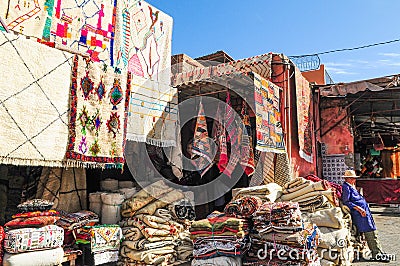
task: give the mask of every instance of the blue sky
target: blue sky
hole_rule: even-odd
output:
[[[307,1],[285,0],[287,1],[253,0],[242,1],[234,0],[148,0],[147,2],[173,17],[174,21],[173,37],[172,42],[173,54],[185,53],[192,57],[196,57],[222,50],[226,52],[235,59],[240,59],[269,52],[282,53],[289,56],[315,53],[344,48],[356,47],[381,42],[400,39],[400,0],[343,0],[327,1],[323,0]],[[320,56],[334,82],[347,82],[378,77],[400,73],[400,42],[353,51],[328,54]]]

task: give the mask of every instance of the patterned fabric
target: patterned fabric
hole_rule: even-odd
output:
[[[134,75],[146,79],[150,79],[167,87],[170,83],[171,48],[172,32],[172,18],[156,8],[143,1],[118,0],[117,9],[116,43],[114,53],[116,61],[116,67],[130,72]]]
[[[291,180],[291,175],[289,158],[287,153],[279,153],[281,154],[276,154],[275,173],[274,182],[282,186]]]
[[[3,265],[3,250],[4,242],[5,234],[4,229],[1,225],[0,227],[0,265]]]
[[[300,70],[296,66],[295,69],[296,96],[297,113],[298,133],[298,138],[300,149],[300,156],[308,162],[312,163],[313,160],[312,155],[311,124],[310,111],[310,104],[312,95],[309,82],[303,77]]]
[[[254,94],[256,105],[256,130],[257,144],[256,148],[261,151],[268,152],[281,153],[285,153],[285,147],[281,122],[280,99],[280,88],[272,83],[262,78],[262,77],[254,73],[254,80],[255,90]]]
[[[68,109],[69,93],[68,89],[70,82],[72,55],[28,40],[24,37],[0,32],[0,43],[2,43],[0,57],[0,70],[4,74],[0,80],[0,99],[2,103],[0,109],[0,119],[7,129],[0,132],[0,142],[4,144],[0,146],[0,163],[7,164],[35,166],[35,165],[48,166],[64,166],[65,153],[68,136]],[[0,1],[2,4],[9,1]]]
[[[51,1],[47,0],[49,2],[56,2],[52,18],[50,36],[49,40],[56,43],[56,47],[58,46],[82,53],[88,53],[93,61],[105,63],[109,65],[113,65],[113,55],[115,34],[116,10],[116,6],[117,0],[104,1],[102,0],[88,0],[81,3],[73,0],[55,0]]]
[[[228,161],[228,155],[226,138],[226,134],[222,117],[220,104],[218,104],[216,116],[216,120],[214,120],[212,132],[212,137],[213,139],[217,145],[217,151],[215,157],[215,161],[217,164],[218,169],[222,172],[224,171],[227,165]]]
[[[51,210],[47,211],[37,211],[29,212],[19,213],[12,216],[12,218],[28,218],[42,216],[58,216],[59,214],[59,212],[55,210]]]
[[[242,120],[244,124],[245,128],[244,130],[243,128],[241,143],[241,161],[240,163],[245,172],[246,176],[252,176],[255,170],[255,163],[254,159],[253,146],[252,133],[251,128],[250,119],[245,101],[243,101],[242,104],[242,112],[241,110]],[[246,130],[247,132],[243,131]]]
[[[53,207],[54,203],[51,201],[46,200],[42,199],[33,199],[24,202],[18,205],[17,208],[20,212],[28,212],[43,211],[47,211],[51,209]]]
[[[225,169],[223,173],[230,177],[232,174],[236,166],[240,160],[240,143],[241,139],[239,139],[238,127],[236,123],[234,113],[235,115],[235,110],[231,107],[230,94],[231,93],[227,92],[226,104],[225,113],[225,127],[227,131],[228,136],[227,137],[228,142],[230,142],[231,151],[229,160]]]
[[[95,226],[90,229],[91,236],[91,252],[98,252],[108,250],[119,250],[121,240],[122,240],[123,236],[121,228],[117,225],[104,225],[100,226]]]
[[[159,82],[146,79],[132,75],[132,83],[129,110],[129,118],[127,136],[128,140],[140,142],[145,142],[152,145],[163,147],[174,146],[181,141],[177,136],[178,118],[178,96],[177,89],[165,84]]]
[[[57,216],[36,216],[38,217],[24,218],[16,218],[6,223],[4,226],[8,228],[16,228],[35,227],[41,227],[46,225],[50,225],[56,223],[60,218]]]
[[[23,253],[21,252],[40,250],[61,247],[63,243],[64,237],[64,230],[57,226],[53,225],[50,225],[39,228],[32,228],[16,229],[8,231],[5,238],[4,243],[4,247],[7,252],[12,253]]]
[[[226,205],[224,211],[227,215],[237,217],[251,217],[254,212],[262,205],[262,200],[259,198],[255,196],[245,196],[238,199],[232,201]]]
[[[197,168],[200,173],[201,177],[212,167],[213,163],[211,145],[209,139],[207,127],[207,123],[202,102],[200,102],[199,106],[199,110],[196,123],[193,143],[192,146],[192,153],[191,159],[195,161]]]
[[[35,37],[41,39],[50,39],[50,33],[51,19],[53,14],[54,0],[30,0],[22,2],[18,0],[10,0],[8,1],[0,1],[0,13],[8,29],[17,32],[26,36]]]
[[[94,265],[101,265],[106,263],[117,262],[119,258],[119,250],[109,250],[105,251],[99,252],[93,254],[94,260]]]
[[[127,123],[127,118],[126,114],[129,102],[130,84],[130,75],[128,72],[128,77],[124,74],[115,73],[113,69],[105,67],[103,65],[86,60],[80,56],[75,56],[73,69],[71,93],[70,136],[67,154],[67,158],[82,161],[80,162],[92,163],[96,162],[95,166],[102,163],[124,163],[125,160],[123,155],[125,144],[125,139]]]

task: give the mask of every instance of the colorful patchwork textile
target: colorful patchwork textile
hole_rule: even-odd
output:
[[[56,2],[51,24],[50,41],[55,42],[57,46],[65,47],[72,50],[90,54],[92,60],[96,62],[102,62],[109,65],[113,65],[113,56],[115,32],[116,12],[116,6],[117,0],[111,0],[107,1],[101,0],[88,0],[84,1],[66,0],[47,0],[48,2],[52,1]]]
[[[309,82],[303,77],[300,70],[296,66],[295,71],[296,92],[297,112],[298,134],[299,145],[300,147],[300,156],[308,162],[313,162],[312,153],[311,127],[310,110],[310,104],[312,95]]]
[[[127,140],[142,142],[146,142],[152,145],[164,147],[177,145],[175,143],[180,143],[180,139],[177,139],[177,134],[178,102],[177,89],[155,81],[147,80],[132,75],[131,94],[129,110],[129,119],[127,135]]]
[[[35,227],[41,227],[46,225],[50,225],[56,223],[60,218],[57,216],[37,216],[39,217],[23,218],[16,218],[6,223],[4,226],[8,228],[16,228]]]
[[[50,210],[48,211],[37,211],[29,212],[19,213],[12,216],[13,220],[15,218],[28,218],[42,216],[58,216],[59,214],[59,212],[55,210]]]
[[[115,73],[113,69],[105,67],[103,65],[89,61],[80,56],[75,56],[72,79],[71,96],[70,140],[68,146],[67,158],[89,163],[124,163],[125,160],[123,155],[125,144],[125,140],[127,121],[126,113],[128,108],[130,88],[130,74],[127,75]]]
[[[118,0],[117,9],[116,43],[114,52],[116,61],[116,67],[129,71],[133,75],[154,81],[160,83],[164,86],[170,85],[170,80],[172,25],[173,21],[172,18],[156,8],[143,1]]]
[[[254,73],[254,80],[255,90],[254,94],[256,105],[256,130],[257,144],[256,148],[261,151],[268,152],[281,153],[285,153],[285,147],[281,122],[280,99],[280,88],[274,84],[264,79],[259,75]]]
[[[49,40],[50,34],[51,19],[53,14],[55,0],[27,0],[23,1],[17,0],[9,0],[7,1],[0,1],[0,14],[6,24],[8,29],[24,35],[41,39]]]
[[[119,250],[121,240],[122,240],[123,236],[121,228],[117,225],[103,225],[101,226],[95,226],[90,229],[91,239],[91,251],[96,252],[108,250]]]
[[[0,32],[0,43],[2,43],[0,57],[0,70],[2,74],[0,81],[0,103],[0,119],[4,128],[0,133],[0,142],[4,144],[0,145],[0,163],[7,164],[35,166],[36,165],[56,167],[54,166],[64,166],[66,146],[68,139],[68,111],[69,93],[68,89],[70,82],[72,55],[29,40],[22,36]]]
[[[208,132],[207,127],[207,123],[202,103],[200,101],[199,109],[195,129],[194,138],[192,146],[192,153],[191,159],[195,161],[197,169],[200,173],[201,177],[212,167],[213,163],[211,147],[209,140]]]
[[[19,253],[29,251],[48,249],[60,247],[62,246],[64,238],[64,230],[57,226],[53,225],[49,225],[39,228],[27,228],[11,230],[7,232],[4,242],[4,247],[7,252],[12,253]]]

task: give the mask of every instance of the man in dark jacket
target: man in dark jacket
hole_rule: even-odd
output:
[[[368,246],[372,253],[371,261],[372,260],[384,262],[389,262],[387,256],[384,256],[381,245],[377,237],[377,233],[375,224],[370,210],[368,204],[365,199],[357,190],[355,186],[357,176],[353,170],[346,170],[344,176],[345,181],[342,186],[342,200],[345,205],[350,209],[353,223],[356,225],[357,229],[360,233],[364,233]]]

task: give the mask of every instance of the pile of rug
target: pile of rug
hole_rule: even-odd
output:
[[[30,200],[18,205],[19,213],[14,215],[12,220],[5,224],[5,230],[4,247],[5,251],[3,265],[56,265],[60,263],[64,255],[62,247],[64,239],[64,229],[54,224],[60,219],[58,211],[52,210],[53,203],[45,200],[36,199]]]
[[[339,206],[334,206],[331,204],[302,211],[302,217],[303,221],[313,223],[317,225],[320,231],[319,236],[319,240],[318,252],[321,259],[321,265],[326,266],[340,265],[344,266],[351,265],[354,258],[355,235],[352,229],[352,223],[350,214],[348,209],[342,204],[340,199],[341,195],[341,185],[329,181],[329,190],[333,190],[339,200]],[[321,182],[326,183],[316,176],[308,176],[303,179],[298,178],[305,184],[317,186],[315,185]],[[294,190],[295,186],[291,189]],[[331,252],[327,252],[328,249]]]
[[[232,217],[230,217],[224,213],[214,212],[205,219],[193,222],[190,231],[194,246],[193,255],[195,259],[192,265],[207,265],[209,259],[216,257],[236,257],[240,258],[247,252],[250,247],[250,241],[248,236],[249,230],[249,224],[247,219]]]
[[[245,258],[243,265],[280,265],[319,265],[319,258],[317,253],[318,237],[318,227],[311,223],[303,223],[298,203],[288,202],[280,202],[276,203],[266,202],[253,214],[254,230],[251,236],[251,248]]]
[[[178,261],[187,261],[191,259],[193,247],[189,237],[188,228],[190,224],[189,218],[194,220],[194,210],[185,199],[185,194],[181,191],[170,188],[163,181],[159,181],[149,186],[144,188],[130,198],[123,202],[122,207],[121,214],[123,218],[119,224],[121,226],[124,238],[120,252],[120,259],[118,265],[148,265],[171,264]]]

